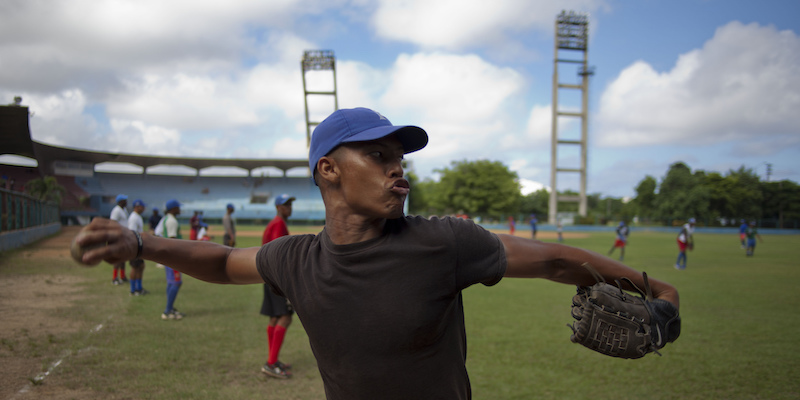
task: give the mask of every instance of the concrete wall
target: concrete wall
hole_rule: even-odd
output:
[[[25,246],[43,238],[50,236],[61,231],[61,223],[51,223],[51,224],[0,233],[0,252],[18,248]]]

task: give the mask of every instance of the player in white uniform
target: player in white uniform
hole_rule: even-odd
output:
[[[139,296],[149,293],[143,289],[142,284],[143,273],[145,266],[144,260],[140,258],[130,260],[131,271],[130,288],[130,296]],[[141,214],[145,209],[145,203],[141,200],[138,199],[133,202],[133,210],[128,219],[128,228],[141,234],[144,232],[144,222]]]
[[[679,254],[675,265],[675,269],[682,270],[686,269],[687,258],[686,254],[686,250],[693,250],[693,235],[695,223],[695,218],[690,218],[686,224],[684,224],[677,238],[677,242],[679,247]]]
[[[128,196],[124,194],[119,194],[116,198],[116,206],[111,210],[110,219],[116,221],[121,225],[127,227],[128,225],[128,220],[129,216],[126,208]],[[112,284],[119,285],[124,282],[128,282],[125,271],[125,262],[122,262],[113,264],[113,275]]]

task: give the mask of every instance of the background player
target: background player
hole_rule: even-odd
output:
[[[616,229],[616,237],[614,245],[611,248],[608,253],[610,257],[616,248],[620,248],[620,255],[619,260],[622,261],[624,260],[625,247],[627,243],[627,238],[629,234],[629,229],[623,220],[621,221]]]
[[[133,296],[140,296],[148,293],[142,286],[143,272],[145,268],[145,263],[143,259],[139,258],[130,260],[131,271],[130,284],[130,294]],[[133,212],[130,214],[127,225],[129,229],[133,230],[141,234],[144,232],[144,222],[141,214],[145,209],[145,203],[141,200],[138,199],[133,202]]]
[[[756,226],[756,221],[751,221],[745,232],[747,240],[746,251],[746,256],[753,256],[756,245],[756,238],[763,243],[763,240],[758,233]]]
[[[153,208],[152,213],[152,214],[149,219],[150,232],[151,234],[155,234],[156,230],[156,228],[159,224],[160,220],[161,222],[162,217],[159,213],[159,211],[157,208]]]
[[[118,194],[115,199],[116,203],[110,214],[110,219],[116,221],[122,226],[127,227],[129,215],[127,209],[126,210],[128,196],[124,194]],[[113,273],[112,284],[119,285],[124,282],[128,282],[125,270],[125,261],[119,262],[113,264]]]
[[[167,298],[165,309],[161,316],[161,320],[181,320],[185,315],[174,308],[174,303],[181,286],[182,286],[182,275],[180,271],[174,269],[167,265],[163,265],[165,272],[167,284],[166,292]],[[177,200],[173,199],[167,202],[165,207],[166,211],[165,215],[156,230],[156,235],[173,239],[183,239],[180,230],[180,225],[176,217],[180,214],[180,204]]]
[[[200,225],[200,211],[195,210],[192,217],[190,219],[190,233],[189,240],[197,240],[198,232],[200,228],[199,223]]]
[[[687,223],[683,225],[677,237],[677,242],[679,249],[679,254],[676,261],[675,268],[679,270],[685,270],[687,262],[687,257],[686,253],[687,249],[692,251],[694,246],[693,237],[695,222],[695,218],[690,218]]]
[[[223,242],[226,246],[235,247],[236,239],[236,235],[235,220],[232,216],[235,210],[234,205],[229,203],[226,207],[226,213],[223,217],[222,222],[224,230]]]
[[[292,376],[289,370],[292,366],[280,362],[278,358],[284,339],[287,330],[292,321],[292,317],[294,312],[289,301],[285,298],[274,293],[268,285],[263,284],[264,294],[262,303],[261,314],[270,317],[267,329],[268,347],[268,359],[261,371],[270,376],[281,378],[288,378]],[[275,199],[277,215],[266,227],[262,237],[262,245],[280,237],[290,235],[286,222],[292,213],[292,202],[296,199],[286,194],[282,194]]]
[[[745,220],[746,219],[741,219],[740,222],[739,232],[740,234],[740,240],[742,249],[745,249],[746,245],[747,233],[747,231],[749,227]]]
[[[537,230],[537,226],[538,220],[535,214],[531,214],[530,219],[530,225],[532,233],[532,239],[536,239]]]

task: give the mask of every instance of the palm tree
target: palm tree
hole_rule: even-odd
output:
[[[67,190],[62,186],[61,186],[53,176],[46,176],[40,179],[29,180],[25,186],[25,191],[30,195],[44,202],[53,202],[59,205],[61,204],[62,194]]]

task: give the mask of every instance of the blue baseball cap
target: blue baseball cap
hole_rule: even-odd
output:
[[[179,203],[176,199],[172,199],[168,201],[167,200],[165,207],[166,210],[168,211],[174,208],[178,208],[181,207],[181,203]]]
[[[234,205],[232,203],[228,203],[226,207],[228,209],[235,209]]]
[[[691,224],[694,224],[696,222],[695,218],[689,218],[688,222]]]
[[[377,140],[395,133],[402,144],[405,153],[410,153],[424,148],[428,142],[428,135],[423,129],[415,126],[395,126],[385,117],[379,113],[368,108],[338,109],[320,123],[315,129],[311,138],[309,153],[309,165],[312,180],[316,183],[314,179],[314,173],[319,159],[326,155],[343,143],[358,142]]]
[[[293,197],[292,197],[287,194],[281,194],[275,198],[275,206],[282,205],[288,202],[293,201],[297,198]]]
[[[619,226],[624,226],[625,225],[624,221],[620,221],[619,224]]]
[[[124,194],[120,194],[116,196],[116,202],[119,203],[120,201],[127,200],[128,198],[128,196]]]
[[[141,200],[139,199],[135,199],[133,203],[133,207],[140,206],[144,207],[146,206],[144,202]]]

